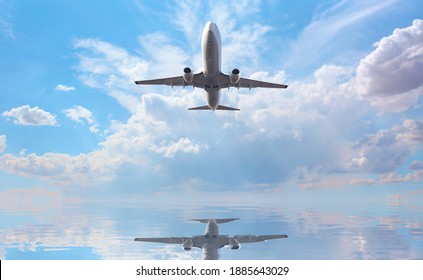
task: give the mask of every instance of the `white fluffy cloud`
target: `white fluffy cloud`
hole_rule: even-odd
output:
[[[136,56],[131,55],[124,49],[103,41],[94,39],[79,39],[74,41],[74,46],[77,51],[79,59],[79,63],[78,68],[81,74],[80,78],[87,86],[102,90],[117,101],[120,105],[129,111],[134,112],[136,107],[138,94],[137,89],[133,82],[133,78],[144,77],[147,71],[149,64],[145,61]]]
[[[161,146],[155,146],[151,147],[151,151],[152,150],[163,155],[168,158],[173,158],[174,156],[177,152],[192,153],[198,154],[202,148],[208,149],[208,145],[203,145],[195,143],[194,143],[189,139],[185,138],[181,138],[178,142],[174,142],[168,145],[165,144],[165,143]]]
[[[396,29],[393,34],[379,41],[376,49],[362,60],[357,68],[357,75],[354,84],[355,90],[363,97],[371,99],[374,105],[384,111],[400,112],[405,110],[412,106],[416,105],[423,92],[423,81],[421,73],[423,73],[423,20],[418,19],[413,21],[412,25],[408,27],[400,29]]]
[[[15,118],[14,123],[19,125],[34,126],[41,126],[45,125],[48,126],[52,126],[57,125],[56,117],[52,114],[41,109],[37,106],[32,109],[28,104],[23,106],[11,109],[11,110],[3,112],[2,116],[10,118]]]
[[[64,91],[66,92],[71,91],[75,91],[76,89],[75,87],[71,86],[64,85],[60,84],[58,84],[55,88],[56,91]]]
[[[412,153],[422,145],[423,141],[423,121],[407,119],[400,125],[394,126],[393,128],[380,130],[377,133],[366,136],[356,143],[354,148],[356,155],[351,161],[351,167],[363,171],[380,173],[380,174],[392,172],[397,168],[406,163]],[[389,180],[396,179],[390,176],[384,178]]]
[[[6,148],[6,136],[4,135],[0,135],[0,153],[2,153]]]
[[[77,105],[72,108],[67,109],[63,110],[63,111],[67,118],[68,118],[76,122],[83,123],[84,123],[84,119],[90,126],[89,130],[93,133],[98,133],[99,131],[98,126],[94,120],[92,116],[92,112],[85,108],[79,105]]]
[[[60,185],[75,184],[89,185],[94,183],[111,180],[114,168],[116,168],[118,159],[113,158],[104,151],[96,151],[88,154],[83,154],[72,156],[67,154],[51,153],[47,153],[43,155],[37,155],[33,153],[25,156],[17,156],[9,154],[2,155],[0,158],[0,169],[12,174],[15,174],[26,177],[35,177],[42,178]]]

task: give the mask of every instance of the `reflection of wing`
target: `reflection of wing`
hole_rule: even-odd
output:
[[[233,85],[230,82],[229,75],[224,74],[222,73],[220,77],[221,77],[221,81],[220,79],[222,89],[223,88],[233,86],[233,87],[242,88],[250,88],[248,89],[260,87],[265,88],[286,88],[289,86],[288,85],[272,83],[255,80],[243,78],[241,77],[237,84]]]
[[[157,85],[178,86],[187,86],[192,85],[196,87],[204,87],[204,76],[202,72],[194,75],[192,83],[187,83],[183,78],[183,76],[165,78],[149,80],[145,80],[135,81],[135,84],[140,85]]]
[[[135,241],[152,242],[164,243],[173,244],[181,244],[188,238],[184,237],[167,237],[165,238],[135,238]]]
[[[154,238],[135,238],[135,241],[149,242],[153,242],[171,244],[176,244],[184,246],[184,243],[187,242],[189,243],[192,242],[190,246],[200,248],[204,245],[204,236],[200,235],[199,236],[187,237],[174,237]]]
[[[274,239],[282,238],[286,238],[289,236],[285,235],[243,235],[236,235],[232,238],[234,238],[240,243],[248,243],[259,242]]]

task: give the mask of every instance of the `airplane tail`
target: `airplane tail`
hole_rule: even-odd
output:
[[[239,220],[239,218],[229,218],[225,219],[188,219],[192,221],[197,221],[201,223],[209,223],[209,221],[214,221],[218,224],[225,223],[237,220]]]
[[[239,111],[241,110],[237,108],[227,107],[229,106],[217,105],[219,106],[215,109],[218,110],[222,110],[235,111]],[[204,105],[204,106],[188,108],[188,110],[211,110],[210,106],[206,105]]]

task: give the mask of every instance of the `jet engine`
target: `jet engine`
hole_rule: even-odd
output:
[[[194,78],[193,72],[189,67],[185,67],[183,71],[184,71],[183,78],[186,83],[191,84],[193,81],[193,76]]]
[[[230,72],[229,79],[230,77],[230,82],[232,85],[236,85],[239,82],[240,78],[240,70],[235,68],[236,69],[234,69]]]
[[[193,243],[192,239],[186,239],[182,244],[181,246],[185,249],[183,250],[187,250],[187,251],[192,249]]]
[[[240,248],[240,243],[234,238],[230,238],[229,241],[229,245],[230,249],[231,249],[235,250]]]

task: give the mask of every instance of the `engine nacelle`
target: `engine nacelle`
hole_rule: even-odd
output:
[[[230,77],[230,82],[232,85],[236,85],[239,82],[240,78],[240,70],[235,68],[236,69],[234,69],[230,72],[229,79]]]
[[[235,250],[240,248],[240,243],[234,238],[230,238],[229,241],[229,245],[230,249],[231,249]]]
[[[183,71],[184,71],[183,77],[184,81],[188,84],[191,84],[193,82],[193,78],[194,76],[193,72],[189,67],[185,67]]]
[[[184,249],[184,250],[188,250],[187,251],[192,249],[193,243],[192,239],[188,239],[184,241],[181,245]]]

